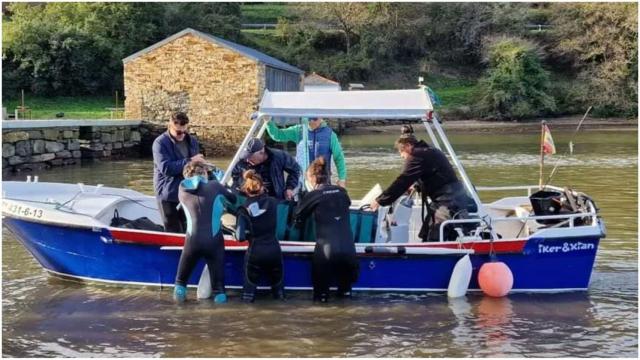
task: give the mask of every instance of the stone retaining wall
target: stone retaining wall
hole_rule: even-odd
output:
[[[92,126],[84,126],[67,120],[69,126],[53,126],[45,120],[29,121],[33,124],[25,124],[21,121],[9,121],[3,122],[2,137],[2,165],[3,173],[40,170],[54,166],[78,164],[81,159],[118,158],[129,156],[139,157],[140,153],[140,144],[141,138],[140,123],[117,125],[112,121],[102,124],[98,121],[93,121]]]

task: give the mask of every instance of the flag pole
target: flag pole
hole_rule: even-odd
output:
[[[540,152],[539,173],[539,188],[542,189],[543,185],[543,177],[544,155],[544,147],[545,125],[545,120],[542,120],[541,125],[541,129],[540,148]]]

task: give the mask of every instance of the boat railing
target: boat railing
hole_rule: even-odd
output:
[[[476,189],[478,191],[504,191],[523,190],[527,190],[527,196],[531,196],[534,190],[535,191],[541,190],[539,185],[524,185],[520,186],[497,186],[493,187],[487,186],[477,186]],[[563,191],[563,189],[555,186],[547,185],[543,188],[559,191]]]
[[[439,231],[439,241],[444,242],[444,229],[447,225],[454,224],[464,224],[477,223],[481,224],[483,223],[491,227],[491,223],[497,222],[516,221],[523,223],[523,224],[530,220],[565,220],[550,226],[548,228],[563,226],[567,224],[569,228],[575,228],[575,219],[578,218],[591,217],[591,224],[585,226],[597,226],[597,212],[593,208],[589,211],[591,212],[553,215],[526,216],[516,217],[496,217],[482,218],[460,219],[453,219],[444,221],[441,225]]]

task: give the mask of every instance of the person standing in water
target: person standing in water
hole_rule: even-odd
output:
[[[329,288],[332,281],[337,282],[339,297],[350,297],[352,284],[358,280],[358,263],[356,258],[355,245],[351,230],[349,209],[351,202],[346,190],[342,187],[329,184],[329,177],[326,169],[327,165],[323,157],[318,157],[309,167],[306,173],[306,179],[313,186],[313,190],[307,193],[302,199],[294,211],[294,220],[297,227],[302,227],[308,217],[312,216],[315,221],[316,235],[316,243],[312,261],[313,301],[328,302]]]
[[[249,197],[244,204],[239,208],[237,217],[238,223],[236,230],[238,241],[249,240],[249,246],[245,255],[245,276],[243,288],[242,300],[246,302],[254,302],[258,283],[262,275],[266,276],[270,282],[273,298],[278,299],[284,299],[283,270],[283,262],[281,248],[276,236],[277,206],[278,200],[266,194],[261,177],[253,170],[246,170],[243,175],[244,181],[241,191]]]
[[[322,118],[316,117],[310,117],[308,120],[308,133],[307,142],[309,158],[308,163],[312,162],[316,159],[321,156],[326,160],[330,182],[331,168],[331,159],[333,159],[338,173],[338,177],[337,186],[346,187],[347,172],[343,150],[336,134],[326,123]],[[278,128],[272,120],[267,123],[267,132],[274,141],[281,142],[286,142],[290,141],[296,143],[296,159],[299,164],[303,164],[304,148],[303,140],[302,125],[294,125],[284,129]]]
[[[371,208],[374,212],[380,206],[389,206],[417,182],[423,198],[423,204],[427,204],[427,197],[432,201],[428,206],[428,215],[422,226],[418,236],[424,241],[439,241],[439,228],[441,223],[452,218],[461,219],[468,218],[468,211],[475,206],[474,202],[458,179],[453,168],[443,152],[418,139],[414,136],[412,126],[403,126],[401,135],[396,142],[395,145],[400,155],[405,161],[404,168],[402,172],[386,190],[371,203]],[[455,238],[457,234],[451,226],[444,233],[445,239]]]
[[[215,180],[209,180],[206,169],[202,164],[191,162],[185,166],[183,174],[185,178],[180,184],[178,196],[181,205],[185,212],[187,223],[185,242],[179,262],[174,289],[174,299],[178,302],[185,302],[187,291],[187,283],[192,271],[202,257],[206,262],[210,273],[211,285],[216,303],[223,303],[227,301],[224,284],[224,241],[221,229],[221,217],[225,209],[229,209],[236,201],[236,196],[227,188]]]

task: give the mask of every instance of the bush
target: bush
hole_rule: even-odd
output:
[[[556,106],[555,101],[549,94],[549,81],[548,72],[542,68],[539,56],[534,45],[528,41],[517,38],[504,37],[490,41],[485,57],[489,67],[485,76],[479,81],[479,99],[476,105],[481,116],[490,118],[503,119],[518,119],[539,116],[554,110]]]

